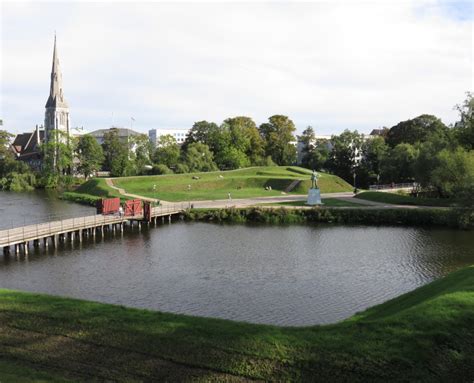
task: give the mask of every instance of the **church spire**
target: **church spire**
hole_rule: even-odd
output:
[[[46,104],[46,108],[53,108],[58,107],[67,108],[68,106],[63,94],[62,75],[60,69],[59,60],[57,52],[56,39],[56,33],[55,35],[54,42],[53,57],[50,88],[50,93]]]

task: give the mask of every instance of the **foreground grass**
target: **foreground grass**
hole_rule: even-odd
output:
[[[369,191],[357,194],[356,198],[371,201],[392,204],[405,205],[426,206],[443,207],[456,206],[455,202],[446,199],[434,198],[411,197],[413,196],[384,192],[377,192]]]
[[[76,300],[0,289],[0,381],[27,381],[44,376],[50,379],[137,381],[241,381],[249,379],[288,381],[430,381],[472,381],[474,377],[474,267],[468,267],[409,293],[360,313],[345,321],[333,325],[293,328],[261,325],[169,314]]]
[[[126,177],[113,179],[114,184],[130,193],[170,201],[189,201],[223,199],[227,199],[230,192],[233,198],[245,198],[280,195],[295,181],[302,180],[289,194],[306,194],[311,186],[311,170],[293,166],[273,166],[271,167],[255,167],[237,170],[202,173],[165,175],[157,176]],[[351,186],[339,177],[332,175],[321,173],[318,182],[322,192],[326,193],[352,191]],[[269,186],[273,190],[264,190]],[[156,185],[156,191],[153,190],[153,185]],[[200,177],[194,180],[193,177]]]

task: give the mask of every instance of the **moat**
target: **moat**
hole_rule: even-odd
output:
[[[73,244],[61,244],[59,248],[36,249],[27,256],[0,255],[0,287],[38,292],[163,311],[252,322],[294,326],[336,322],[364,309],[404,293],[474,262],[474,236],[468,231],[404,227],[343,226],[325,225],[301,226],[226,225],[176,222],[138,231],[113,234]],[[49,215],[90,214],[94,209],[57,200],[54,196],[36,192],[22,194],[0,193],[2,227],[7,227],[10,221],[39,220]],[[28,211],[36,213],[25,216]]]

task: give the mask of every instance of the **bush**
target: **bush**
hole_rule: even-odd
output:
[[[189,173],[189,167],[185,164],[181,163],[176,164],[175,173],[183,174],[185,173]]]
[[[169,167],[163,164],[159,164],[157,165],[153,165],[153,167],[151,171],[151,174],[155,175],[172,174],[173,172]]]
[[[297,209],[287,209],[283,208],[273,209],[253,207],[244,209],[210,209],[188,210],[185,215],[186,219],[191,220],[217,222],[245,222],[268,223],[303,223],[307,222],[324,223],[378,225],[438,226],[445,226],[466,229],[474,228],[474,211],[465,209],[333,209],[329,208]]]

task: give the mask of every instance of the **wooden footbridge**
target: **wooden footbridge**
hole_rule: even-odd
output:
[[[46,249],[49,245],[56,246],[61,242],[72,242],[77,241],[81,242],[84,237],[94,237],[98,234],[103,236],[105,231],[123,231],[126,226],[132,226],[136,225],[140,229],[143,224],[156,223],[160,218],[164,223],[166,219],[171,222],[172,217],[181,214],[188,206],[188,204],[171,204],[151,208],[151,221],[145,221],[143,214],[129,216],[125,216],[117,214],[113,215],[94,215],[63,219],[58,219],[35,224],[27,224],[23,226],[0,231],[0,247],[3,248],[4,253],[8,253],[13,249],[15,253],[21,253],[28,254],[30,244],[36,247],[42,244]]]

